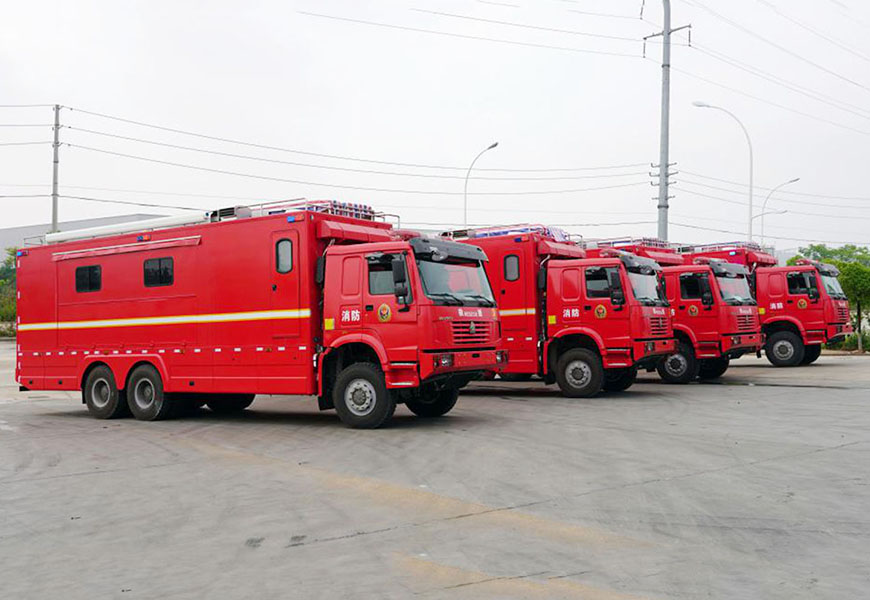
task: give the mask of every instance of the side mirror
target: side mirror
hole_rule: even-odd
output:
[[[703,305],[708,306],[712,306],[714,303],[714,298],[712,292],[709,290],[704,290],[701,295],[701,301]]]
[[[819,291],[817,288],[809,288],[808,293],[809,298],[814,301],[818,300],[820,296]]]
[[[391,265],[393,280],[395,284],[403,283],[407,283],[407,276],[405,268],[405,261],[400,258],[395,258],[391,260]]]
[[[625,298],[620,277],[618,272],[612,271],[608,273],[608,280],[610,291],[611,302],[615,305],[621,305],[625,303]]]
[[[322,286],[324,282],[325,278],[325,265],[326,259],[325,255],[322,255],[317,258],[315,269],[315,283],[320,286]]]
[[[537,277],[537,286],[539,290],[545,290],[547,281],[547,272],[546,267],[541,267],[538,272]]]

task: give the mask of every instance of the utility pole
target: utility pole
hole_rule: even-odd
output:
[[[669,172],[669,143],[671,44],[672,34],[683,29],[691,28],[691,24],[673,29],[671,27],[671,7],[670,0],[663,0],[664,17],[663,28],[661,32],[644,37],[644,41],[654,37],[662,36],[662,86],[661,109],[660,138],[660,157],[658,166],[659,190],[657,207],[658,211],[658,238],[664,241],[668,240],[669,177],[673,174]],[[644,12],[641,8],[641,18]]]
[[[52,210],[51,233],[58,232],[58,180],[59,158],[60,107],[57,103],[54,107],[54,118],[53,159],[52,196]]]

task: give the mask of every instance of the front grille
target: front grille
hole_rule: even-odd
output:
[[[849,311],[848,307],[842,306],[837,306],[836,309],[836,313],[837,321],[842,323],[848,322],[849,318]]]
[[[453,343],[457,345],[469,345],[482,344],[490,341],[492,337],[493,326],[493,322],[489,321],[455,321],[452,323]]]
[[[650,337],[666,336],[669,335],[668,319],[665,317],[649,317],[650,329]]]
[[[755,331],[758,329],[754,315],[737,315],[737,331],[743,332],[748,331]]]

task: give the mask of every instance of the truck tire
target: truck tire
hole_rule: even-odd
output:
[[[139,420],[148,421],[162,420],[168,418],[173,411],[173,404],[164,394],[162,380],[157,370],[152,365],[144,364],[135,368],[128,378],[127,391],[127,400],[129,408],[135,418]]]
[[[593,351],[583,348],[575,348],[569,350],[562,355],[557,362],[556,380],[563,394],[567,397],[592,397],[602,390],[604,371],[600,357]]]
[[[603,388],[606,392],[618,392],[625,391],[635,383],[637,375],[637,367],[628,367],[630,368],[612,369],[605,369]]]
[[[802,365],[808,365],[814,363],[820,356],[822,348],[821,343],[816,345],[810,345],[805,347],[805,352],[803,360],[801,362]]]
[[[777,367],[791,367],[800,365],[804,359],[805,353],[805,347],[799,335],[789,331],[779,331],[774,333],[769,337],[765,346],[765,354],[770,363]]]
[[[90,414],[94,417],[100,419],[113,419],[129,415],[129,411],[124,393],[118,389],[113,373],[108,367],[100,365],[91,370],[87,377],[82,390],[83,398]]]
[[[657,363],[657,370],[661,378],[668,383],[681,384],[686,384],[696,379],[698,375],[700,366],[698,361],[695,356],[694,350],[691,344],[681,341],[677,345],[677,351],[673,354],[664,357]]]
[[[210,394],[206,400],[206,404],[211,411],[218,414],[230,414],[242,412],[246,409],[254,402],[255,394]]]
[[[719,378],[726,372],[730,365],[730,361],[728,357],[721,357],[714,359],[707,359],[700,361],[700,367],[698,377],[703,380],[711,380]]]
[[[527,382],[531,380],[533,374],[527,373],[500,373],[499,376],[501,380],[508,382]]]
[[[380,427],[391,418],[395,410],[396,404],[393,395],[388,392],[382,371],[373,363],[355,363],[344,368],[337,376],[333,390],[333,402],[336,410],[343,423],[351,428],[372,429]]]
[[[443,416],[453,409],[457,401],[459,393],[458,389],[454,388],[447,388],[436,392],[433,394],[422,394],[412,399],[405,400],[405,404],[409,410],[419,417],[426,418],[434,418]]]

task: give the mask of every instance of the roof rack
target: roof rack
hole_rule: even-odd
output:
[[[742,249],[759,252],[764,252],[768,251],[756,242],[742,241],[705,244],[697,244],[681,245],[676,249],[680,252],[693,252],[706,251],[710,252]]]
[[[541,224],[516,224],[512,225],[497,226],[478,228],[470,228],[444,232],[442,235],[448,236],[454,238],[467,238],[471,239],[478,238],[495,237],[505,235],[511,235],[535,233],[548,237],[560,242],[570,241],[571,237],[569,233],[562,229],[557,227],[546,226]]]
[[[675,247],[670,243],[657,238],[652,238],[642,237],[640,238],[605,238],[586,240],[584,245],[588,248],[616,248],[628,246],[642,246],[650,248],[671,250]]]

